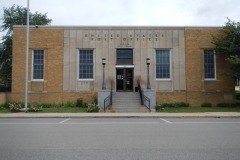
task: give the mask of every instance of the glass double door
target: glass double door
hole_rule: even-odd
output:
[[[133,68],[120,68],[116,69],[116,83],[117,83],[116,87],[117,91],[131,91],[129,92],[133,91]]]

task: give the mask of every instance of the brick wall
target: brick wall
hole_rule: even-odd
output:
[[[96,92],[63,92],[63,66],[64,44],[64,29],[52,29],[30,28],[29,51],[29,60],[28,95],[29,102],[50,103],[65,103],[69,101],[76,101],[77,98],[83,98],[85,102],[91,102],[96,95]],[[12,93],[11,100],[24,102],[25,84],[25,58],[26,34],[25,29],[19,28],[14,28],[13,51],[13,70]],[[32,74],[32,53],[33,49],[44,49],[44,82],[36,82],[31,80]]]
[[[226,61],[225,62],[226,57],[221,55],[216,55],[216,63],[217,79],[214,81],[204,81],[204,60],[203,53],[204,49],[214,49],[214,45],[211,43],[212,39],[212,35],[216,34],[218,31],[218,29],[205,28],[203,29],[191,28],[185,30],[186,46],[186,72],[187,94],[187,102],[193,105],[200,105],[205,102],[210,102],[216,104],[222,102],[234,102],[234,82],[231,78],[223,75],[229,71],[229,67]],[[231,96],[233,98],[225,98]]]
[[[11,99],[11,93],[7,92],[0,92],[0,104],[4,104]]]
[[[50,29],[30,28],[29,49],[29,62],[28,82],[29,98],[29,102],[62,102],[62,97],[63,79],[62,81],[63,73],[63,29]],[[13,70],[12,74],[13,79],[12,84],[12,99],[18,101],[24,101],[25,81],[25,41],[26,43],[25,34],[26,34],[25,29],[16,28],[14,29],[13,50]],[[32,53],[33,49],[44,49],[44,82],[38,82],[32,81]]]

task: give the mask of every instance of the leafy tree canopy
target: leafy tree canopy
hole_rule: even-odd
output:
[[[227,17],[228,21],[223,28],[217,35],[213,36],[213,42],[212,42],[216,47],[216,54],[223,54],[228,56],[228,58],[226,60],[230,63],[231,67],[231,71],[230,71],[229,75],[236,80],[239,80],[240,78],[240,22],[236,22],[231,20],[228,18]]]
[[[2,31],[7,31],[7,34],[11,34],[13,29],[13,25],[26,25],[27,21],[27,8],[22,7],[18,5],[16,6],[14,5],[9,8],[3,8],[4,13],[2,18],[3,20],[3,24],[1,27]],[[52,20],[47,18],[47,13],[43,14],[42,14],[38,12],[33,13],[29,12],[29,24],[32,25],[46,25],[50,24]]]
[[[3,17],[1,17],[4,23],[0,26],[0,30],[5,32],[7,33],[3,36],[2,41],[0,44],[0,84],[3,83],[5,87],[9,87],[11,83],[12,65],[12,37],[13,25],[26,25],[27,21],[27,8],[22,7],[17,5],[18,6],[14,5],[9,8],[3,8]],[[52,20],[48,18],[47,17],[47,13],[43,14],[42,14],[38,12],[33,13],[29,12],[29,24],[32,25],[46,25],[50,24]]]

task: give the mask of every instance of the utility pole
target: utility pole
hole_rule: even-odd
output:
[[[28,59],[29,43],[29,0],[27,0],[27,17],[26,32],[26,72],[25,76],[26,74],[25,81],[25,110],[29,109],[28,108]]]

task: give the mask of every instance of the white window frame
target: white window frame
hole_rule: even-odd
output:
[[[95,79],[95,50],[92,48],[78,48],[77,51],[77,80],[80,81],[94,81]],[[89,79],[83,79],[79,78],[79,58],[80,50],[92,50],[93,52],[93,78]]]
[[[44,77],[45,71],[44,73],[45,67],[45,50],[41,48],[37,49],[33,49],[32,52],[32,68],[31,73],[32,71],[31,77],[32,81],[44,81]],[[43,57],[44,55],[43,60],[43,79],[34,79],[34,51],[38,51],[36,50],[42,50],[43,52]]]
[[[204,49],[203,52],[204,52],[203,55],[203,65],[204,71],[203,69],[204,79],[206,81],[212,81],[217,80],[217,76],[216,63],[216,57],[215,50],[213,49]],[[205,50],[212,50],[214,54],[214,73],[215,77],[213,78],[205,78],[205,59],[204,58]]]
[[[155,52],[154,56],[155,60],[155,65],[154,63],[155,67],[154,65],[155,69],[155,80],[160,81],[171,81],[172,79],[172,49],[168,48],[158,48],[154,50],[156,51]],[[169,52],[170,63],[169,61],[170,65],[169,63],[170,67],[169,69],[171,70],[169,71],[170,77],[168,78],[157,78],[157,74],[156,73],[157,69],[156,65],[157,66],[156,60],[157,62],[156,55],[158,50],[168,50]]]

